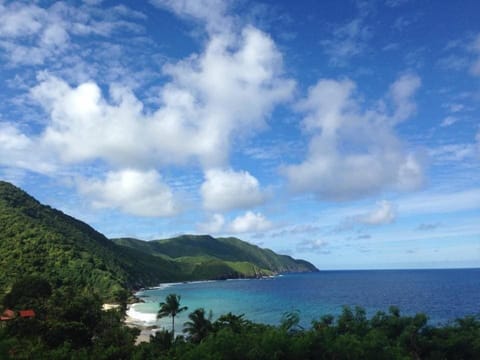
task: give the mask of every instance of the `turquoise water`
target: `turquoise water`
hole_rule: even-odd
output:
[[[308,327],[313,319],[317,319],[326,314],[340,314],[343,305],[364,307],[370,316],[379,310],[387,311],[390,305],[398,306],[403,314],[427,313],[431,324],[439,324],[449,322],[459,317],[480,313],[480,269],[452,269],[450,270],[393,270],[371,271],[325,271],[309,274],[289,274],[269,279],[235,280],[189,283],[166,285],[139,293],[145,303],[135,304],[131,310],[130,315],[147,324],[154,324],[159,302],[164,300],[167,294],[173,293],[181,295],[181,304],[188,306],[189,310],[178,316],[176,323],[180,325],[187,320],[188,313],[200,307],[208,311],[212,310],[214,318],[228,312],[243,314],[253,321],[272,324],[278,324],[285,311],[300,310],[302,325]],[[170,320],[164,318],[158,325],[168,327]]]

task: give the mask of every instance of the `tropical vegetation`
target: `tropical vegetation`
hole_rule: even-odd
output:
[[[174,294],[169,294],[166,298],[165,302],[162,302],[159,304],[160,308],[157,314],[157,319],[160,319],[169,315],[172,319],[172,332],[175,333],[175,317],[180,313],[187,310],[188,307],[180,305],[181,296]]]
[[[79,293],[72,289],[52,289],[43,278],[31,277],[14,284],[3,305],[16,309],[33,308],[37,317],[26,319],[20,317],[0,322],[0,359],[97,359],[101,360],[134,359],[140,360],[161,359],[230,359],[234,360],[311,359],[474,359],[480,359],[480,316],[469,316],[441,326],[429,326],[426,315],[402,316],[397,308],[393,307],[387,312],[379,312],[368,319],[363,309],[345,307],[339,317],[328,315],[320,316],[307,330],[299,326],[300,312],[286,313],[277,326],[256,323],[231,313],[220,316],[215,320],[202,309],[195,309],[184,324],[184,336],[179,335],[174,337],[172,331],[158,330],[148,343],[135,344],[139,329],[124,326],[122,310],[102,311],[100,299],[95,294]],[[28,290],[24,285],[29,285],[34,289],[41,289],[39,293]],[[179,298],[172,294],[179,307]]]
[[[96,294],[106,301],[122,302],[132,289],[156,285],[161,282],[267,276],[280,271],[316,271],[315,267],[307,262],[276,254],[269,250],[260,248],[237,239],[215,239],[209,236],[187,236],[161,241],[120,240],[112,241],[86,224],[57,210],[41,204],[25,192],[9,183],[0,180],[0,298],[11,289],[12,285],[26,275],[41,276],[50,282],[54,288],[65,287],[73,287],[79,290]]]

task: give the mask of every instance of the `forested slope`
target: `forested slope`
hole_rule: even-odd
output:
[[[0,293],[6,292],[12,284],[20,278],[29,275],[38,275],[48,280],[54,287],[69,286],[95,292],[106,298],[112,297],[124,289],[156,284],[162,281],[184,280],[175,262],[151,256],[135,250],[117,246],[100,233],[88,225],[48,206],[43,205],[23,191],[6,182],[0,182]]]
[[[244,269],[251,265],[251,269],[256,268],[258,272],[266,274],[272,273],[291,272],[307,272],[318,271],[314,265],[302,260],[297,260],[285,255],[279,255],[268,249],[263,249],[257,246],[233,237],[225,238],[215,238],[209,235],[184,235],[168,239],[149,241],[147,242],[136,239],[126,238],[114,240],[116,244],[121,245],[158,256],[168,257],[186,263],[206,264],[208,262],[222,262],[230,266],[236,266],[240,269]],[[255,273],[249,273],[249,275],[255,275]]]
[[[263,249],[234,238],[214,238],[210,236],[194,236],[188,235],[165,240],[147,242],[133,239],[119,239],[112,241],[85,223],[50,207],[42,204],[22,190],[9,183],[0,181],[0,296],[9,290],[11,285],[23,277],[33,275],[41,276],[50,282],[54,288],[63,287],[71,287],[84,291],[97,293],[104,299],[114,299],[125,294],[124,290],[156,285],[161,282],[264,276],[287,271],[316,271],[315,267],[307,262],[295,260],[287,256],[280,256],[269,250]]]

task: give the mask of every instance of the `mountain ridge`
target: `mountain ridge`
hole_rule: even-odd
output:
[[[207,257],[217,259],[228,262],[244,262],[251,263],[257,266],[259,271],[264,271],[266,276],[271,274],[266,272],[274,273],[291,272],[306,272],[319,271],[316,267],[306,261],[294,259],[287,255],[279,255],[269,249],[265,249],[234,237],[220,237],[216,238],[210,235],[181,235],[176,237],[164,239],[145,241],[133,238],[127,238],[111,239],[118,245],[127,246],[146,253],[158,256],[167,256],[173,259],[180,259],[185,257],[196,258],[198,259]]]

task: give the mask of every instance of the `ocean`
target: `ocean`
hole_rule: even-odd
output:
[[[457,318],[469,315],[480,314],[480,269],[444,269],[440,270],[376,270],[354,271],[322,271],[318,273],[296,274],[286,274],[267,279],[213,281],[172,284],[164,284],[154,289],[145,290],[137,293],[146,303],[133,304],[128,313],[138,324],[153,325],[168,328],[170,324],[170,319],[163,319],[158,323],[155,318],[159,302],[163,301],[168,294],[173,293],[181,295],[181,304],[188,306],[188,310],[176,317],[177,331],[186,320],[189,312],[201,307],[207,311],[212,310],[213,319],[228,312],[236,314],[245,314],[245,318],[258,322],[272,324],[279,324],[283,314],[289,311],[300,311],[301,326],[309,327],[312,321],[326,314],[338,315],[344,306],[362,306],[370,317],[377,311],[387,311],[391,305],[398,306],[402,315],[413,315],[420,312],[427,314],[431,325],[447,324]]]

